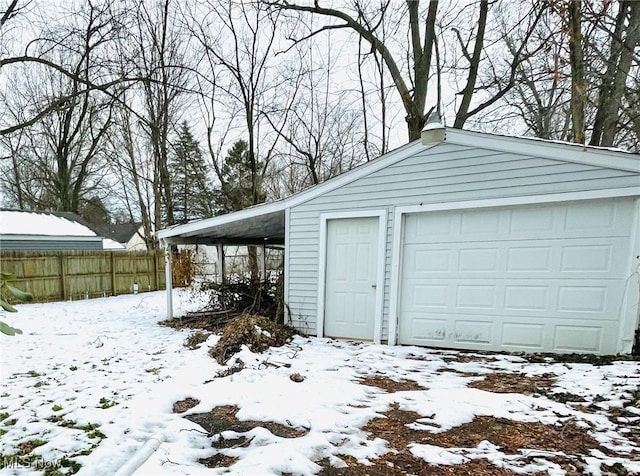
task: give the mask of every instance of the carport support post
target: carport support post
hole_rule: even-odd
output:
[[[167,315],[167,319],[173,319],[173,310],[172,287],[172,265],[171,258],[172,260],[170,244],[167,240],[163,240],[163,245],[165,253],[165,281],[166,293]]]
[[[217,244],[217,259],[218,263],[217,269],[218,273],[217,280],[218,284],[224,284],[225,267],[224,264],[224,246],[221,244]]]
[[[265,244],[262,244],[261,247],[262,256],[260,262],[259,260],[260,272],[262,281],[266,281],[266,270],[267,272],[266,263],[266,248]]]

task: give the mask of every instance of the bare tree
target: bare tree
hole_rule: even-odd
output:
[[[269,138],[268,131],[263,129],[266,122],[260,111],[278,95],[278,84],[270,75],[274,52],[274,45],[278,35],[277,19],[270,15],[264,4],[229,0],[221,1],[208,1],[195,3],[189,13],[189,28],[201,47],[205,65],[215,79],[215,90],[218,94],[214,102],[218,107],[226,109],[230,124],[225,129],[236,132],[234,139],[246,139],[246,147],[241,163],[248,168],[251,185],[248,204],[258,204],[266,199],[263,183],[273,157],[278,137]],[[221,190],[228,189],[227,179],[229,175],[222,156],[218,155],[212,158]],[[256,248],[249,246],[249,265],[253,284],[257,283],[259,275]],[[210,128],[209,141],[209,151],[214,150]],[[286,115],[280,119],[286,121]]]
[[[13,152],[21,162],[12,166],[14,191],[18,204],[31,208],[79,212],[83,201],[90,199],[99,187],[101,174],[98,164],[101,159],[104,138],[110,126],[113,102],[103,96],[95,95],[85,89],[84,85],[92,76],[103,75],[106,71],[103,62],[103,46],[118,34],[114,30],[113,17],[108,8],[89,5],[84,9],[77,11],[68,24],[63,24],[44,32],[47,44],[51,46],[48,56],[54,59],[56,64],[63,64],[71,74],[61,76],[51,69],[35,69],[30,62],[21,63],[21,67],[27,72],[17,90],[3,96],[5,101],[13,99],[21,102],[12,105],[5,103],[7,109],[20,110],[11,117],[19,122],[24,112],[32,108],[37,111],[44,104],[51,104],[51,98],[67,98],[63,103],[39,116],[39,120],[26,127],[15,129],[22,132],[23,142],[29,145]]]
[[[408,0],[404,6],[405,10],[400,11],[390,8],[391,1],[387,0],[380,3],[378,7],[366,10],[360,2],[355,2],[343,10],[321,7],[318,1],[313,6],[291,3],[285,1],[267,2],[271,7],[279,11],[293,11],[301,13],[320,15],[335,22],[321,27],[296,41],[308,39],[324,31],[344,28],[354,31],[370,45],[381,57],[392,79],[405,111],[409,140],[415,140],[419,137],[426,120],[425,109],[429,84],[432,78],[432,58],[435,35],[435,24],[438,7],[438,0],[428,1],[426,13],[421,11],[419,0]],[[380,37],[378,31],[380,24],[385,21],[390,12],[408,20],[409,47],[398,53],[394,54]],[[410,58],[408,65],[403,64],[404,55]]]
[[[568,21],[569,53],[571,72],[571,99],[570,104],[572,131],[572,137],[574,142],[581,143],[585,143],[585,111],[587,95],[587,91],[585,79],[585,71],[582,30],[582,1],[576,0],[569,3]]]
[[[615,18],[615,26],[610,33],[610,49],[606,62],[606,69],[601,79],[596,112],[590,144],[608,146],[613,145],[618,128],[620,113],[629,75],[634,59],[634,53],[640,45],[640,2],[627,0],[620,2],[617,14]],[[636,68],[638,63],[636,58]]]
[[[558,0],[548,2],[549,6],[538,25],[526,49],[541,49],[538,55],[528,54],[519,66],[515,93],[506,100],[526,124],[530,132],[539,137],[567,140],[594,145],[623,145],[633,148],[638,141],[633,127],[638,93],[638,56],[633,53],[638,48],[640,16],[637,2],[606,2]]]
[[[260,148],[260,142],[264,137],[261,133],[262,118],[260,113],[270,97],[277,96],[277,84],[269,75],[274,52],[273,48],[277,35],[277,19],[269,15],[264,5],[226,0],[221,2],[209,0],[197,4],[191,12],[190,27],[193,34],[201,45],[209,69],[216,77],[216,86],[219,91],[218,104],[227,108],[230,116],[240,116],[243,132],[239,135],[246,138],[248,145],[248,158],[252,183],[251,203],[256,204],[264,200],[261,185],[266,170],[273,155],[273,143]],[[224,181],[217,166],[218,179]]]
[[[149,151],[147,134],[137,125],[136,117],[129,108],[118,108],[114,122],[113,132],[109,137],[109,160],[112,172],[117,177],[118,183],[117,189],[121,195],[120,200],[124,205],[130,222],[141,221],[143,229],[143,238],[148,249],[154,249],[157,245],[153,236],[154,228],[153,206],[154,202],[154,181],[155,171],[153,158]],[[126,96],[122,98],[126,101]]]
[[[140,78],[140,89],[141,103],[137,109],[138,123],[146,135],[146,140],[153,162],[153,222],[156,229],[174,223],[171,176],[168,165],[169,161],[169,146],[171,135],[181,118],[181,110],[186,106],[185,98],[190,91],[190,74],[188,37],[178,23],[177,11],[172,0],[163,0],[155,3],[141,2],[137,4],[135,27],[135,47],[128,52],[127,59],[135,65],[136,76]]]
[[[76,87],[51,97],[42,97],[40,101],[18,118],[0,114],[0,135],[6,135],[35,124],[48,115],[64,108],[77,97],[91,93],[108,96],[100,101],[114,100],[117,96],[113,90],[134,83],[139,80],[123,70],[119,76],[108,70],[110,60],[106,49],[122,34],[126,11],[118,4],[85,2],[72,7],[66,12],[66,4],[47,5],[47,9],[38,9],[38,4],[28,0],[10,1],[0,13],[2,35],[0,39],[0,67],[7,76],[15,76],[24,65],[31,65],[31,71],[44,76],[57,76],[76,83]],[[77,54],[85,56],[85,68],[78,71],[76,63],[67,64],[61,60]],[[84,28],[72,23],[78,18],[86,18],[87,12],[92,12],[93,17],[84,32],[77,28]],[[83,38],[91,40],[84,45]],[[39,26],[43,31],[36,31]]]
[[[310,43],[294,45],[287,60],[277,69],[277,75],[283,79],[276,102],[263,109],[262,114],[282,140],[278,148],[277,164],[275,160],[270,175],[272,189],[276,196],[288,195],[337,175],[362,162],[367,155],[367,149],[371,147],[367,142],[366,126],[354,92],[348,90],[334,91],[332,76],[341,74],[338,60],[343,53],[333,42],[328,34],[325,42],[316,44]]]

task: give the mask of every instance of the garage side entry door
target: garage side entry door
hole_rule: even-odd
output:
[[[404,216],[399,298],[399,343],[469,349],[525,351],[616,353],[619,328],[619,315],[625,287],[633,206],[632,200],[600,200],[565,203],[408,214]]]
[[[328,220],[327,225],[324,336],[372,340],[374,335],[378,235],[379,218],[375,217],[361,217]]]

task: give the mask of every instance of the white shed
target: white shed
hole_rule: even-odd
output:
[[[630,353],[639,319],[640,223],[640,156],[621,151],[571,144],[447,129],[445,139],[432,145],[417,140],[342,175],[283,200],[160,231],[157,235],[167,243],[285,244],[285,298],[293,326],[314,335],[382,342],[492,351]]]

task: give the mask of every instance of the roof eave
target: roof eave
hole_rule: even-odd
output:
[[[537,157],[583,164],[638,173],[640,169],[640,155],[629,152],[611,150],[606,148],[589,146],[573,143],[530,138],[505,136],[459,129],[447,128],[445,142],[459,145],[486,148],[503,152],[525,153],[528,155]]]

